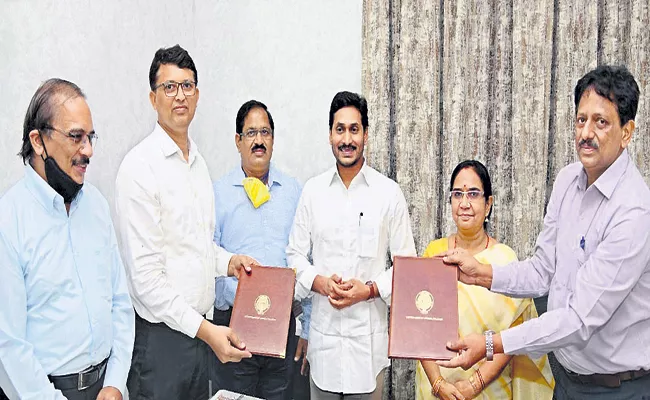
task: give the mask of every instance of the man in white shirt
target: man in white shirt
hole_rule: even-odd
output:
[[[188,128],[194,116],[199,96],[197,70],[187,51],[177,46],[156,51],[150,70],[150,101],[159,116],[154,131],[128,153],[121,164],[116,181],[116,204],[123,255],[136,316],[136,334],[132,364],[127,384],[131,399],[206,399],[209,395],[209,352],[211,347],[222,362],[238,361],[251,355],[230,329],[212,324],[204,318],[214,302],[214,285],[216,275],[237,275],[255,261],[250,257],[234,255],[215,245],[212,240],[215,224],[214,198],[211,181],[205,161],[188,135]]]
[[[390,364],[387,355],[388,343],[387,308],[390,303],[392,279],[392,268],[386,269],[387,252],[392,256],[416,256],[406,201],[401,190],[396,183],[368,166],[363,155],[363,150],[368,138],[367,101],[357,93],[341,92],[333,98],[329,118],[329,136],[337,166],[309,180],[305,185],[297,209],[287,249],[288,265],[297,269],[296,299],[313,296],[313,301],[307,357],[311,368],[311,400],[330,399],[381,399],[383,384],[383,371]],[[312,262],[307,258],[311,251]]]

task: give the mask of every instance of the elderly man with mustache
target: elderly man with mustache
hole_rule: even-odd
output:
[[[564,167],[557,176],[533,258],[503,266],[482,264],[462,250],[446,253],[448,261],[459,265],[462,282],[483,286],[495,292],[517,297],[536,297],[548,293],[548,313],[499,333],[488,332],[484,335],[470,335],[449,347],[463,353],[442,366],[467,368],[487,356],[488,362],[495,353],[540,355],[552,351],[559,364],[555,371],[556,384],[554,399],[647,399],[650,392],[650,205],[650,191],[627,149],[635,129],[635,118],[639,97],[639,88],[634,78],[625,67],[600,66],[580,79],[575,88],[575,143],[580,162]]]
[[[214,238],[215,243],[230,252],[248,254],[257,260],[261,265],[287,267],[285,250],[294,215],[301,191],[301,186],[295,179],[285,174],[271,164],[275,136],[274,121],[266,105],[256,100],[250,100],[241,106],[236,116],[234,141],[241,158],[241,164],[214,184],[216,223]],[[218,389],[226,389],[270,400],[290,400],[292,396],[292,380],[294,368],[294,355],[298,346],[302,349],[306,344],[305,340],[296,338],[296,320],[292,318],[289,330],[285,359],[281,359],[256,355],[238,364],[223,364],[214,359],[213,378]],[[238,280],[233,277],[220,277],[216,279],[215,291],[216,295],[213,322],[218,325],[229,326]],[[306,339],[308,323],[305,317],[311,308],[306,304],[303,319],[303,335]],[[294,313],[298,313],[299,307],[294,307]]]
[[[100,192],[85,180],[85,174],[97,140],[89,107],[81,89],[74,83],[60,79],[50,79],[41,85],[32,98],[24,120],[21,156],[26,165],[25,176],[0,199],[0,291],[2,298],[0,323],[0,399],[64,399],[121,400],[124,395],[134,341],[134,313],[107,202]]]

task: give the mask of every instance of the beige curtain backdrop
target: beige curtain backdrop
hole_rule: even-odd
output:
[[[650,102],[646,97],[650,92],[650,0],[535,0],[363,0],[363,49],[362,86],[369,103],[370,135],[367,151],[369,164],[399,183],[407,199],[417,248],[420,255],[430,240],[449,234],[454,230],[447,193],[451,172],[457,163],[466,159],[478,159],[488,167],[492,178],[495,203],[490,230],[497,239],[513,247],[521,259],[530,256],[542,224],[545,207],[556,175],[561,168],[576,160],[573,138],[573,88],[580,77],[600,64],[625,64],[640,85],[641,97],[630,152],[639,169],[650,183],[650,136],[647,128],[650,121]],[[393,361],[384,399],[414,399],[414,362]]]

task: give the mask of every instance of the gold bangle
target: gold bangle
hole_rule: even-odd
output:
[[[481,386],[481,390],[482,392],[485,388],[485,383],[479,369],[477,369],[476,372],[476,374],[479,380]]]
[[[434,382],[432,386],[432,394],[436,397],[438,397],[439,391],[441,386],[444,381],[445,380],[441,377],[443,376],[438,376]]]

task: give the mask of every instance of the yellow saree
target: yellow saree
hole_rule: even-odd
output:
[[[480,333],[490,329],[498,332],[520,324],[524,321],[537,317],[538,315],[532,299],[516,299],[494,293],[482,287],[468,285],[458,282],[459,318],[459,335],[463,337],[471,333]],[[486,400],[506,399],[537,400],[552,399],[554,382],[547,357],[532,359],[526,356],[514,356],[497,379],[491,382],[476,398]],[[504,264],[518,259],[513,250],[504,244],[497,244],[475,255],[476,259],[483,263]],[[416,399],[421,400],[434,399],[431,390],[431,385],[420,362],[417,362],[416,373]],[[449,383],[468,379],[484,361],[481,361],[466,372],[460,368],[451,369],[441,368],[441,374]],[[448,238],[442,238],[429,243],[422,257],[431,257],[448,249]]]

